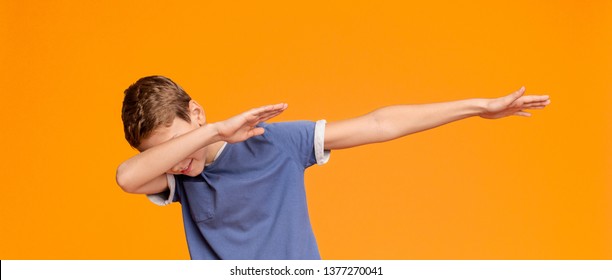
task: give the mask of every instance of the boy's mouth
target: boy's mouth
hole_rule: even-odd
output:
[[[186,175],[186,174],[190,172],[191,170],[193,159],[191,159],[191,161],[189,163],[187,167],[185,167],[182,171],[181,169],[181,173]]]

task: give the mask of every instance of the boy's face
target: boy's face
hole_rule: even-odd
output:
[[[175,118],[170,126],[160,126],[151,133],[150,136],[142,140],[138,150],[142,152],[153,147],[192,131],[204,124],[204,116],[200,106],[200,108],[196,110],[190,110],[191,123],[177,117]],[[169,174],[181,174],[193,177],[202,173],[205,167],[207,151],[207,147],[204,147],[188,156],[165,172]],[[193,103],[198,107],[197,103]]]

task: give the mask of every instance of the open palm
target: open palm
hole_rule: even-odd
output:
[[[525,87],[521,87],[519,90],[503,97],[492,99],[488,99],[485,106],[485,113],[480,114],[480,117],[488,119],[496,119],[514,115],[528,117],[532,115],[524,110],[530,109],[544,109],[550,102],[549,96],[545,95],[534,95],[522,96],[525,92]]]
[[[250,110],[221,122],[216,123],[217,129],[219,134],[226,142],[233,143],[243,141],[251,137],[263,134],[265,129],[256,126],[260,123],[268,120],[282,113],[287,108],[287,104],[281,102],[280,104],[264,106]]]

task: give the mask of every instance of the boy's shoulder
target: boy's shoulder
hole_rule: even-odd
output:
[[[298,161],[306,167],[310,166],[315,163],[322,165],[328,162],[330,151],[324,151],[324,137],[326,121],[322,120],[317,121],[300,120],[296,121],[269,123],[260,124],[265,130],[264,134],[260,136],[266,138],[286,151],[296,157]]]
[[[291,121],[275,122],[269,123],[265,122],[258,124],[258,126],[266,128],[277,129],[302,129],[307,128],[312,126],[314,129],[315,122],[306,120],[294,120],[296,121]]]
[[[287,146],[292,149],[299,148],[306,148],[312,145],[315,135],[315,129],[316,125],[315,122],[302,120],[294,121],[268,123],[264,123],[260,124],[265,130],[264,134],[253,138],[257,142],[256,138],[261,137],[278,145]]]

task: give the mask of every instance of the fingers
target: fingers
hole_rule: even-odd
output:
[[[526,103],[545,102],[550,100],[550,97],[547,95],[531,95],[527,96],[523,96],[520,100],[524,103]]]
[[[278,104],[272,105],[268,105],[253,109],[250,110],[246,112],[245,113],[249,115],[258,117],[262,114],[269,112],[280,110],[284,110],[288,107],[286,103],[280,103]]]
[[[281,111],[278,112],[270,113],[263,116],[261,116],[255,121],[258,123],[264,122],[277,116],[281,114],[283,112]]]
[[[256,136],[261,135],[265,132],[264,128],[260,127],[255,127],[257,128],[252,129],[249,134],[248,137]]]
[[[507,96],[513,101],[516,100],[522,96],[525,92],[526,89],[523,85],[520,89],[514,92]]]
[[[283,110],[287,108],[288,106],[288,104],[284,103],[279,103],[277,104],[264,106],[265,111]]]
[[[523,108],[524,109],[534,110],[535,109],[543,109],[547,107],[545,106],[535,106],[531,107]]]
[[[276,112],[281,112],[288,108],[288,104],[284,103],[280,103],[278,104],[265,106],[264,108],[265,108],[264,112],[271,112],[269,113]]]
[[[257,116],[258,121],[260,122],[265,121],[279,115],[280,114],[287,108],[287,104],[283,104],[283,106],[281,107],[276,108],[270,111],[266,111]]]
[[[517,116],[530,117],[531,115],[531,113],[525,112],[523,111],[519,111],[513,114]]]
[[[517,103],[521,103],[544,102],[551,99],[548,95],[531,95],[523,96],[526,90],[526,89],[523,85],[520,89],[514,92],[507,96],[511,99],[516,101],[514,102]]]
[[[530,109],[530,110],[535,109],[543,109],[548,105],[551,103],[549,96],[545,95],[541,95],[543,96],[524,96],[523,104],[520,107],[521,110],[518,111],[513,115],[525,117],[530,117],[531,113],[523,111],[523,110]]]
[[[259,116],[260,119],[269,119],[278,115],[284,112],[284,110],[276,110],[274,111],[268,112]]]
[[[542,109],[546,107],[546,106],[550,104],[550,100],[546,100],[546,101],[535,102],[523,104],[521,107],[521,109]]]
[[[265,121],[274,117],[278,115],[284,111],[288,106],[286,103],[278,103],[280,104],[269,105],[263,106],[258,108],[252,109],[242,114],[249,123],[256,124]]]

